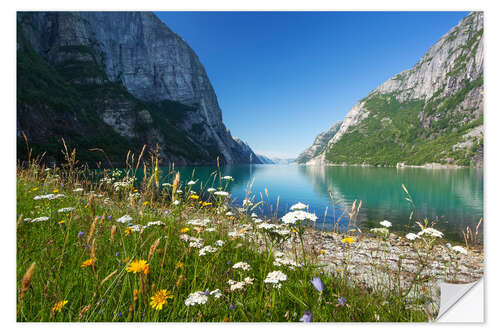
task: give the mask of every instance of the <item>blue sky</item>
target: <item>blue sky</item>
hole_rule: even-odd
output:
[[[294,157],[310,145],[317,134],[329,128],[333,122],[343,119],[353,105],[382,83],[394,75],[413,66],[436,41],[469,13],[466,12],[156,12],[157,16],[169,27],[185,39],[198,55],[207,72],[218,97],[225,124],[233,135],[247,141],[254,151],[277,157]]]

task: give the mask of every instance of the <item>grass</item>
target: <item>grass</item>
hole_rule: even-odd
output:
[[[430,317],[422,306],[417,306],[405,290],[374,290],[352,280],[348,274],[326,274],[311,253],[301,246],[303,224],[293,225],[285,237],[256,228],[257,222],[251,215],[264,202],[254,203],[245,209],[235,210],[228,205],[228,197],[217,195],[203,187],[195,196],[190,193],[190,185],[179,184],[175,169],[169,173],[172,185],[159,185],[158,156],[154,151],[147,160],[142,152],[137,161],[127,160],[127,171],[106,170],[98,175],[101,181],[89,176],[93,172],[77,165],[77,157],[66,150],[67,163],[49,169],[33,159],[17,167],[17,274],[18,288],[17,321],[215,321],[299,321],[306,311],[312,311],[314,321],[427,321]],[[293,243],[293,260],[297,266],[274,266],[274,256],[285,241]],[[186,306],[185,301],[192,292],[221,290],[221,298],[210,296],[205,304]],[[174,296],[159,310],[153,309],[150,303],[152,296],[164,289]],[[280,289],[265,281],[266,276],[277,269],[287,276]],[[181,237],[197,237],[203,246],[210,245],[216,250],[200,257],[200,250]],[[231,180],[224,179],[220,172],[213,174],[210,185],[223,192]],[[133,273],[126,271],[130,264],[139,259],[147,261],[149,272]],[[246,284],[242,290],[231,290],[228,280],[243,281],[247,277],[254,279],[252,284]],[[319,276],[324,284],[324,291],[318,292],[309,280]],[[208,218],[208,226],[196,226],[188,223],[197,218]],[[233,268],[236,262],[246,262],[252,267],[249,271]],[[132,230],[152,221],[161,221],[160,225],[153,225],[138,231]],[[125,214],[133,218],[130,225],[116,221]],[[65,195],[55,199],[33,199],[46,194]],[[135,183],[137,173],[144,171],[143,183]],[[32,222],[28,219],[47,216],[47,221]],[[59,211],[66,207],[73,207],[71,211]],[[276,219],[266,222],[277,224]],[[223,244],[215,245],[221,239]]]

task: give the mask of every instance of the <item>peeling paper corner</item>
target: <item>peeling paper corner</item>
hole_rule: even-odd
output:
[[[464,284],[451,284],[443,282],[440,282],[441,289],[439,314],[436,318],[435,322],[484,322],[483,306],[484,298],[483,279],[481,279],[472,283]],[[477,285],[476,291],[470,300],[462,300],[462,298],[468,298],[469,291],[476,286]],[[457,313],[454,312],[456,308]]]

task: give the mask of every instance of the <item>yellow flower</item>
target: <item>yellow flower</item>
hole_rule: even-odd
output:
[[[96,260],[95,258],[91,258],[86,260],[81,264],[81,268],[88,267],[89,267],[95,264]]]
[[[199,199],[199,196],[197,195],[193,195],[195,194],[191,195],[190,196],[189,198],[197,200],[195,199]]]
[[[167,289],[162,289],[157,292],[151,297],[151,301],[150,304],[153,309],[157,310],[161,310],[164,304],[168,306],[168,302],[167,299],[172,299],[173,297],[172,293],[166,290]]]
[[[212,202],[203,202],[202,205],[203,207],[212,205]]]
[[[190,229],[186,227],[184,229],[183,227],[180,231],[181,233],[185,233],[189,231]]]
[[[31,190],[34,191],[35,191],[39,189],[40,188],[36,187]]]
[[[65,222],[65,220],[62,220],[57,223],[61,224],[64,224]]]
[[[321,254],[325,254],[326,252],[327,251],[323,249],[321,250],[320,251]]]
[[[353,244],[351,243],[355,242],[355,239],[351,237],[347,237],[343,239],[340,241],[343,243]]]
[[[55,189],[54,188],[53,193],[57,193],[60,191],[57,189]]]
[[[135,274],[135,273],[144,272],[147,274],[146,271],[149,273],[149,265],[146,260],[140,260],[138,259],[129,264],[126,269],[127,272],[131,272]]]
[[[180,268],[184,267],[184,263],[183,262],[179,262],[177,263],[176,264],[176,268]]]
[[[149,204],[148,203],[150,202],[147,201],[143,202],[144,207],[145,206]]]
[[[139,293],[138,289],[134,289],[133,293],[133,297],[134,301],[137,301],[138,299],[138,291]]]
[[[134,189],[133,192],[138,192],[138,190],[136,189]]]
[[[124,232],[125,232],[126,237],[127,236],[130,235],[133,231],[133,229],[129,227],[127,227]]]
[[[52,313],[57,312],[55,311],[60,312],[61,312],[61,311],[65,304],[69,303],[68,302],[67,300],[62,300],[64,301],[60,301],[56,303],[55,304],[52,308]]]
[[[293,229],[292,232],[295,233],[298,231],[295,229]]]

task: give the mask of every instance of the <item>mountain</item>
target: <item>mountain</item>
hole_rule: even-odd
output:
[[[257,155],[260,161],[264,164],[275,164],[273,160],[271,160],[273,159],[266,156],[258,154],[259,155]]]
[[[399,73],[384,83],[355,105],[348,113],[339,130],[329,142],[322,153],[308,161],[307,164],[355,164],[392,166],[407,165],[446,164],[468,166],[482,166],[483,150],[483,12],[472,12],[434,44],[413,68]]]
[[[304,163],[321,153],[328,143],[334,136],[338,131],[342,125],[342,121],[338,121],[333,124],[328,130],[317,135],[311,146],[304,151],[297,157],[296,162],[299,163]]]
[[[18,152],[20,156],[26,153],[22,132],[26,134],[35,153],[47,152],[46,159],[60,160],[61,137],[71,146],[77,146],[79,159],[90,161],[103,160],[102,152],[88,150],[95,147],[102,148],[114,163],[124,162],[128,149],[139,151],[144,143],[151,147],[158,143],[163,162],[181,164],[214,164],[218,156],[224,164],[250,163],[251,149],[234,140],[222,120],[222,113],[214,90],[203,66],[195,53],[185,41],[150,12],[17,12],[17,124]]]

